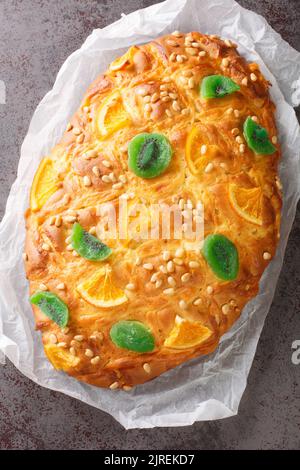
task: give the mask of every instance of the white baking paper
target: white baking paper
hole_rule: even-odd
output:
[[[0,349],[15,365],[21,372],[38,384],[74,397],[109,413],[126,428],[144,428],[158,426],[176,426],[189,425],[197,421],[225,418],[236,414],[246,383],[264,321],[272,300],[277,280],[282,264],[287,239],[294,217],[296,204],[300,194],[300,136],[299,127],[292,105],[296,106],[300,100],[300,54],[287,44],[267,23],[262,17],[242,8],[234,0],[170,0],[122,17],[119,21],[104,28],[94,30],[80,49],[73,53],[66,61],[59,72],[53,88],[44,98],[36,109],[22,147],[17,179],[13,185],[7,203],[7,208],[0,229]],[[32,312],[28,300],[28,283],[25,278],[22,258],[24,235],[24,223],[23,214],[28,205],[28,196],[33,176],[40,160],[58,141],[69,119],[77,108],[86,89],[92,80],[107,68],[108,64],[131,45],[146,42],[176,29],[186,32],[196,30],[231,39],[239,44],[239,51],[249,60],[257,61],[272,84],[271,95],[277,106],[277,121],[283,154],[280,170],[284,188],[284,199],[281,238],[276,257],[269,266],[261,281],[259,295],[248,304],[236,324],[222,339],[219,348],[209,356],[191,361],[129,392],[104,390],[78,382],[63,373],[54,370],[44,355],[39,333],[35,332]]]

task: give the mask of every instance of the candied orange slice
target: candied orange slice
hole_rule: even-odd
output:
[[[107,137],[119,129],[129,124],[130,120],[129,115],[124,108],[121,96],[119,92],[114,92],[105,99],[100,108],[96,121],[98,130],[102,139]]]
[[[125,67],[129,65],[129,66],[132,65],[133,61],[133,57],[136,51],[138,50],[136,46],[132,46],[134,47],[130,47],[126,53],[111,63],[109,67],[109,70],[114,71],[120,70]]]
[[[212,331],[208,328],[204,326],[199,322],[193,322],[183,318],[177,315],[175,320],[175,324],[171,332],[164,342],[164,346],[171,348],[178,349],[185,349],[194,347],[199,345],[208,339],[212,335]]]
[[[229,189],[229,199],[232,206],[239,216],[251,223],[259,225],[262,225],[263,222],[262,217],[262,192],[261,188],[257,187],[251,188],[244,188],[239,186],[235,184],[230,184]]]
[[[71,367],[76,367],[80,360],[79,358],[74,356],[70,353],[54,344],[48,344],[44,346],[45,352],[48,358],[55,368],[59,370],[68,371]]]
[[[128,299],[124,292],[114,284],[113,274],[110,266],[106,265],[100,269],[92,276],[76,287],[83,299],[95,306],[105,308],[111,308],[125,303]]]
[[[30,205],[32,210],[36,211],[42,207],[51,195],[55,193],[59,186],[59,179],[52,160],[48,158],[44,158],[41,163],[35,175],[32,186],[30,196]]]
[[[197,175],[203,173],[206,167],[220,152],[220,150],[218,146],[210,143],[205,134],[205,130],[195,125],[187,136],[185,151],[187,164],[192,174]],[[206,150],[204,156],[201,152],[201,149],[204,144],[206,146]]]

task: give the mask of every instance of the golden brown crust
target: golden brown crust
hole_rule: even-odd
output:
[[[33,306],[37,328],[41,330],[44,344],[56,342],[61,349],[72,352],[78,360],[66,371],[78,379],[102,387],[129,387],[149,380],[187,360],[212,351],[217,347],[220,337],[237,319],[246,303],[257,294],[260,277],[274,255],[279,236],[281,200],[277,170],[280,149],[270,156],[257,156],[246,146],[242,136],[242,125],[247,116],[255,116],[273,138],[277,135],[274,117],[275,106],[270,100],[267,82],[256,63],[247,63],[237,52],[235,45],[215,37],[193,32],[186,35],[176,32],[145,45],[131,48],[128,53],[109,67],[108,71],[93,82],[59,143],[49,155],[58,175],[59,183],[55,191],[40,209],[26,212],[26,270],[32,293],[42,287],[58,294],[68,305],[70,312],[69,328],[62,330]],[[135,291],[126,291],[129,301],[110,310],[96,307],[83,300],[76,289],[81,280],[94,274],[96,264],[74,255],[68,248],[67,240],[75,219],[87,230],[97,226],[99,219],[97,207],[101,202],[112,201],[117,205],[117,198],[126,191],[132,204],[142,199],[148,203],[162,200],[170,204],[174,197],[203,201],[205,215],[205,235],[218,232],[227,236],[236,244],[241,262],[237,280],[229,282],[219,281],[209,268],[200,252],[186,251],[182,264],[175,264],[172,275],[177,285],[174,295],[166,295],[163,290],[168,288],[167,274],[161,273],[162,285],[157,287],[150,277],[167,263],[162,258],[163,249],[174,255],[182,242],[178,240],[128,241],[112,240],[113,255],[107,261],[113,268],[117,284],[123,291],[129,282],[135,285]],[[161,132],[167,136],[174,150],[172,161],[165,174],[151,180],[142,180],[127,169],[127,150],[128,141],[141,132]],[[155,338],[155,352],[140,354],[119,348],[110,341],[109,333],[111,326],[120,319],[138,319],[150,326]],[[211,330],[211,336],[199,346],[181,350],[165,347],[164,343],[173,328],[176,315],[201,323]],[[233,183],[244,188],[260,187],[262,191],[262,226],[245,221],[234,209],[228,198],[228,186]],[[214,171],[202,171],[200,176],[192,172],[186,157],[187,137],[195,126],[205,138],[205,143],[217,149],[211,159]],[[100,135],[96,125],[100,107],[115,92],[130,120],[107,137]],[[199,95],[199,83],[203,77],[218,73],[228,76],[240,85],[240,91],[221,99],[202,100]],[[121,174],[126,176],[121,186],[104,181],[113,171],[116,182]],[[182,284],[181,277],[187,272],[192,273],[190,282]],[[180,300],[185,300],[189,307],[183,310],[179,305]],[[144,268],[146,262],[155,266],[152,272]],[[198,263],[196,268],[189,268],[190,260]],[[88,349],[94,358],[99,356],[99,361],[91,361]],[[201,298],[201,304],[194,305],[195,298]]]

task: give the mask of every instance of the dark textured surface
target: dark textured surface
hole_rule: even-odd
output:
[[[238,416],[221,421],[198,423],[189,427],[126,431],[108,415],[68,397],[39,387],[23,376],[10,364],[0,367],[0,448],[39,449],[194,449],[295,449],[300,448],[300,367],[291,363],[291,344],[296,339],[300,339],[300,214],[299,210],[288,243],[284,266],[277,288],[276,294],[263,331]],[[31,116],[38,103],[47,91],[51,88],[60,66],[70,53],[79,47],[93,28],[102,27],[118,19],[122,12],[127,13],[157,2],[150,0],[0,0],[0,79],[5,82],[7,90],[7,105],[0,105],[0,217],[3,213],[9,189],[15,178],[20,146],[26,133]],[[265,16],[269,22],[291,45],[300,50],[300,0],[241,0],[240,4]]]

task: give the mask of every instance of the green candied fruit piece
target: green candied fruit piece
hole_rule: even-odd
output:
[[[258,124],[249,116],[245,121],[243,126],[244,136],[248,146],[253,151],[258,154],[263,154],[268,155],[272,154],[276,151],[276,147],[271,142],[268,135],[267,130]]]
[[[95,237],[83,229],[83,228],[79,223],[75,223],[73,226],[71,238],[71,242],[74,249],[78,254],[84,258],[89,260],[94,261],[104,260],[109,257],[112,252],[111,248],[106,245]]]
[[[36,291],[30,298],[30,302],[38,307],[46,316],[52,320],[62,328],[66,326],[68,322],[69,318],[69,310],[66,304],[54,293],[46,291]]]
[[[237,277],[239,269],[239,261],[238,252],[233,242],[223,235],[219,234],[213,234],[208,236],[207,236],[204,242],[202,253],[208,264],[217,277],[223,280],[233,280]]]
[[[138,321],[128,320],[123,320],[118,322],[113,325],[110,331],[110,335],[112,342],[120,348],[126,349],[137,352],[141,353],[150,352],[154,350],[155,344],[154,338],[152,333],[149,328],[142,323]]]
[[[233,80],[228,77],[221,75],[211,75],[205,77],[202,81],[200,91],[201,97],[206,99],[215,98],[220,98],[233,93],[241,89]]]
[[[128,148],[128,166],[136,175],[142,178],[152,178],[156,177],[164,172],[170,163],[173,151],[170,143],[164,135],[156,133],[143,133],[135,136],[130,142]]]

